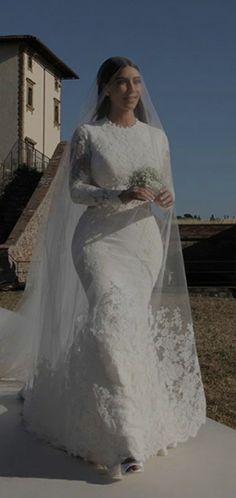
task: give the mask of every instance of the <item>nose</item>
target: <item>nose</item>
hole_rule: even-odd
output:
[[[128,93],[129,94],[133,94],[131,93],[135,92],[135,85],[132,81],[128,81],[127,89]]]

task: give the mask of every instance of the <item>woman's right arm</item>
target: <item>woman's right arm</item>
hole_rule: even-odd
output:
[[[122,190],[102,188],[93,184],[90,167],[91,157],[90,146],[88,132],[85,126],[83,124],[74,134],[72,138],[70,153],[70,163],[69,186],[71,198],[73,202],[92,206],[115,205],[119,205],[123,202],[119,196]]]

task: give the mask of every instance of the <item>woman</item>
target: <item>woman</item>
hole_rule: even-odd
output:
[[[205,399],[194,340],[191,316],[176,218],[173,212],[174,195],[167,138],[151,104],[138,66],[125,57],[113,57],[104,62],[98,71],[96,105],[92,104],[89,113],[74,133],[69,151],[63,160],[55,188],[44,241],[43,255],[37,272],[38,280],[34,294],[34,331],[31,349],[32,362],[28,369],[24,408],[24,418],[28,428],[55,445],[96,464],[105,465],[110,476],[120,479],[123,473],[143,471],[143,462],[157,453],[167,454],[167,448],[196,435],[199,428],[205,421]],[[69,183],[68,193],[65,189],[65,177]],[[69,251],[72,240],[72,259]]]

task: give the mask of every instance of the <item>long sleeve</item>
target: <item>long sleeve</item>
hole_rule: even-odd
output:
[[[72,139],[70,155],[70,167],[69,184],[70,194],[73,202],[93,206],[101,206],[108,205],[119,206],[122,202],[118,195],[122,192],[122,190],[108,189],[95,186],[91,178],[90,163],[91,154],[90,149],[88,132],[83,124],[74,134]]]
[[[173,183],[172,175],[171,171],[171,167],[170,152],[168,139],[165,133],[163,133],[163,137],[162,156],[162,163],[163,179],[165,184],[172,194],[173,198],[173,203],[175,200],[175,193]]]

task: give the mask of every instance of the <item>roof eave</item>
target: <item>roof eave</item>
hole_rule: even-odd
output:
[[[7,35],[5,36],[0,36],[0,42],[5,42],[12,43],[17,42],[25,44],[34,49],[39,55],[43,56],[46,61],[54,68],[54,70],[60,74],[61,79],[79,79],[79,75],[78,75],[71,69],[60,59],[45,45],[36,37],[32,35]]]

